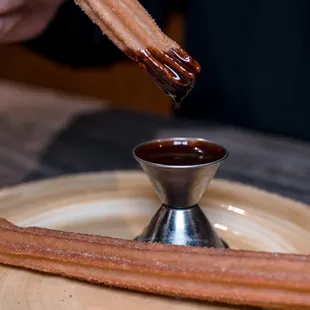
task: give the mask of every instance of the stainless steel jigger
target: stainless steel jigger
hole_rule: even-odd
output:
[[[223,248],[228,246],[220,239],[205,215],[199,207],[198,203],[217,171],[220,165],[227,158],[228,154],[226,149],[210,141],[201,139],[179,138],[150,141],[139,145],[133,150],[134,157],[140,164],[147,175],[162,203],[161,207],[148,224],[142,233],[135,240],[149,242],[157,242],[178,245]],[[139,149],[150,146],[150,143],[157,143],[159,148],[162,143],[172,142],[176,145],[183,143],[190,143],[194,144],[196,141],[214,146],[221,150],[220,157],[214,161],[206,164],[183,166],[164,165],[145,160],[139,156]]]

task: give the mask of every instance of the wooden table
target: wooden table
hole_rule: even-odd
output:
[[[230,152],[229,158],[220,168],[217,177],[225,178],[252,185],[293,198],[310,203],[309,185],[310,181],[310,145],[296,141],[249,132],[216,124],[205,124],[197,122],[163,118],[151,115],[141,114],[109,107],[108,103],[87,98],[75,97],[70,95],[35,89],[22,85],[8,83],[1,81],[0,89],[0,186],[7,186],[33,180],[83,172],[122,169],[139,169],[138,164],[132,159],[132,149],[136,144],[149,139],[171,136],[190,136],[206,138],[217,141],[227,147]]]

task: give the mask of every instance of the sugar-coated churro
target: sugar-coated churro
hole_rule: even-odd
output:
[[[199,248],[151,243],[144,243],[98,236],[72,233],[39,228],[20,228],[1,218],[0,223],[0,263],[82,280],[88,282],[108,285],[116,287],[162,295],[224,303],[232,305],[244,305],[274,308],[300,309],[310,307],[310,256],[306,255],[283,254],[233,250]]]
[[[180,102],[188,94],[195,84],[196,78],[201,69],[197,61],[194,59],[174,41],[165,35],[141,4],[136,0],[76,0],[76,2],[92,21],[97,24],[100,28],[111,40],[120,49],[129,57],[138,64],[141,69],[150,75],[154,82],[165,92],[174,98],[176,102]]]

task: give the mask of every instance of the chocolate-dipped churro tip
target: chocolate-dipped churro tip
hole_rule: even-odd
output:
[[[183,99],[191,91],[195,84],[196,78],[200,70],[200,65],[185,51],[174,41],[164,34],[149,14],[137,0],[76,0],[76,2],[92,21],[97,24],[104,33],[109,37],[112,42],[130,58],[137,63],[140,68],[149,75],[156,84],[160,88],[167,94],[172,97],[177,104],[180,104]]]
[[[160,89],[161,89],[174,100],[176,104],[180,104],[184,98],[188,95],[195,85],[197,74],[200,73],[201,68],[197,61],[195,60],[180,48],[176,49],[172,49],[166,52],[162,52],[151,48],[136,52],[135,60],[143,71],[147,72]]]

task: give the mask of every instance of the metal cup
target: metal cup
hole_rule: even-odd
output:
[[[138,161],[152,184],[158,196],[162,203],[161,207],[148,224],[142,233],[135,240],[149,242],[156,242],[179,245],[198,246],[221,248],[227,247],[225,243],[219,238],[212,226],[198,205],[200,199],[214,177],[220,165],[228,157],[228,151],[223,147],[211,141],[195,138],[173,138],[167,139],[155,140],[143,143],[134,148],[133,153],[134,158]],[[178,145],[183,146],[187,144],[194,145],[196,143],[203,144],[205,149],[217,150],[218,154],[215,160],[201,164],[185,165],[187,166],[161,164],[147,160],[142,156],[143,150],[151,147],[162,147],[162,145],[167,143],[173,145],[176,151],[178,150]]]

